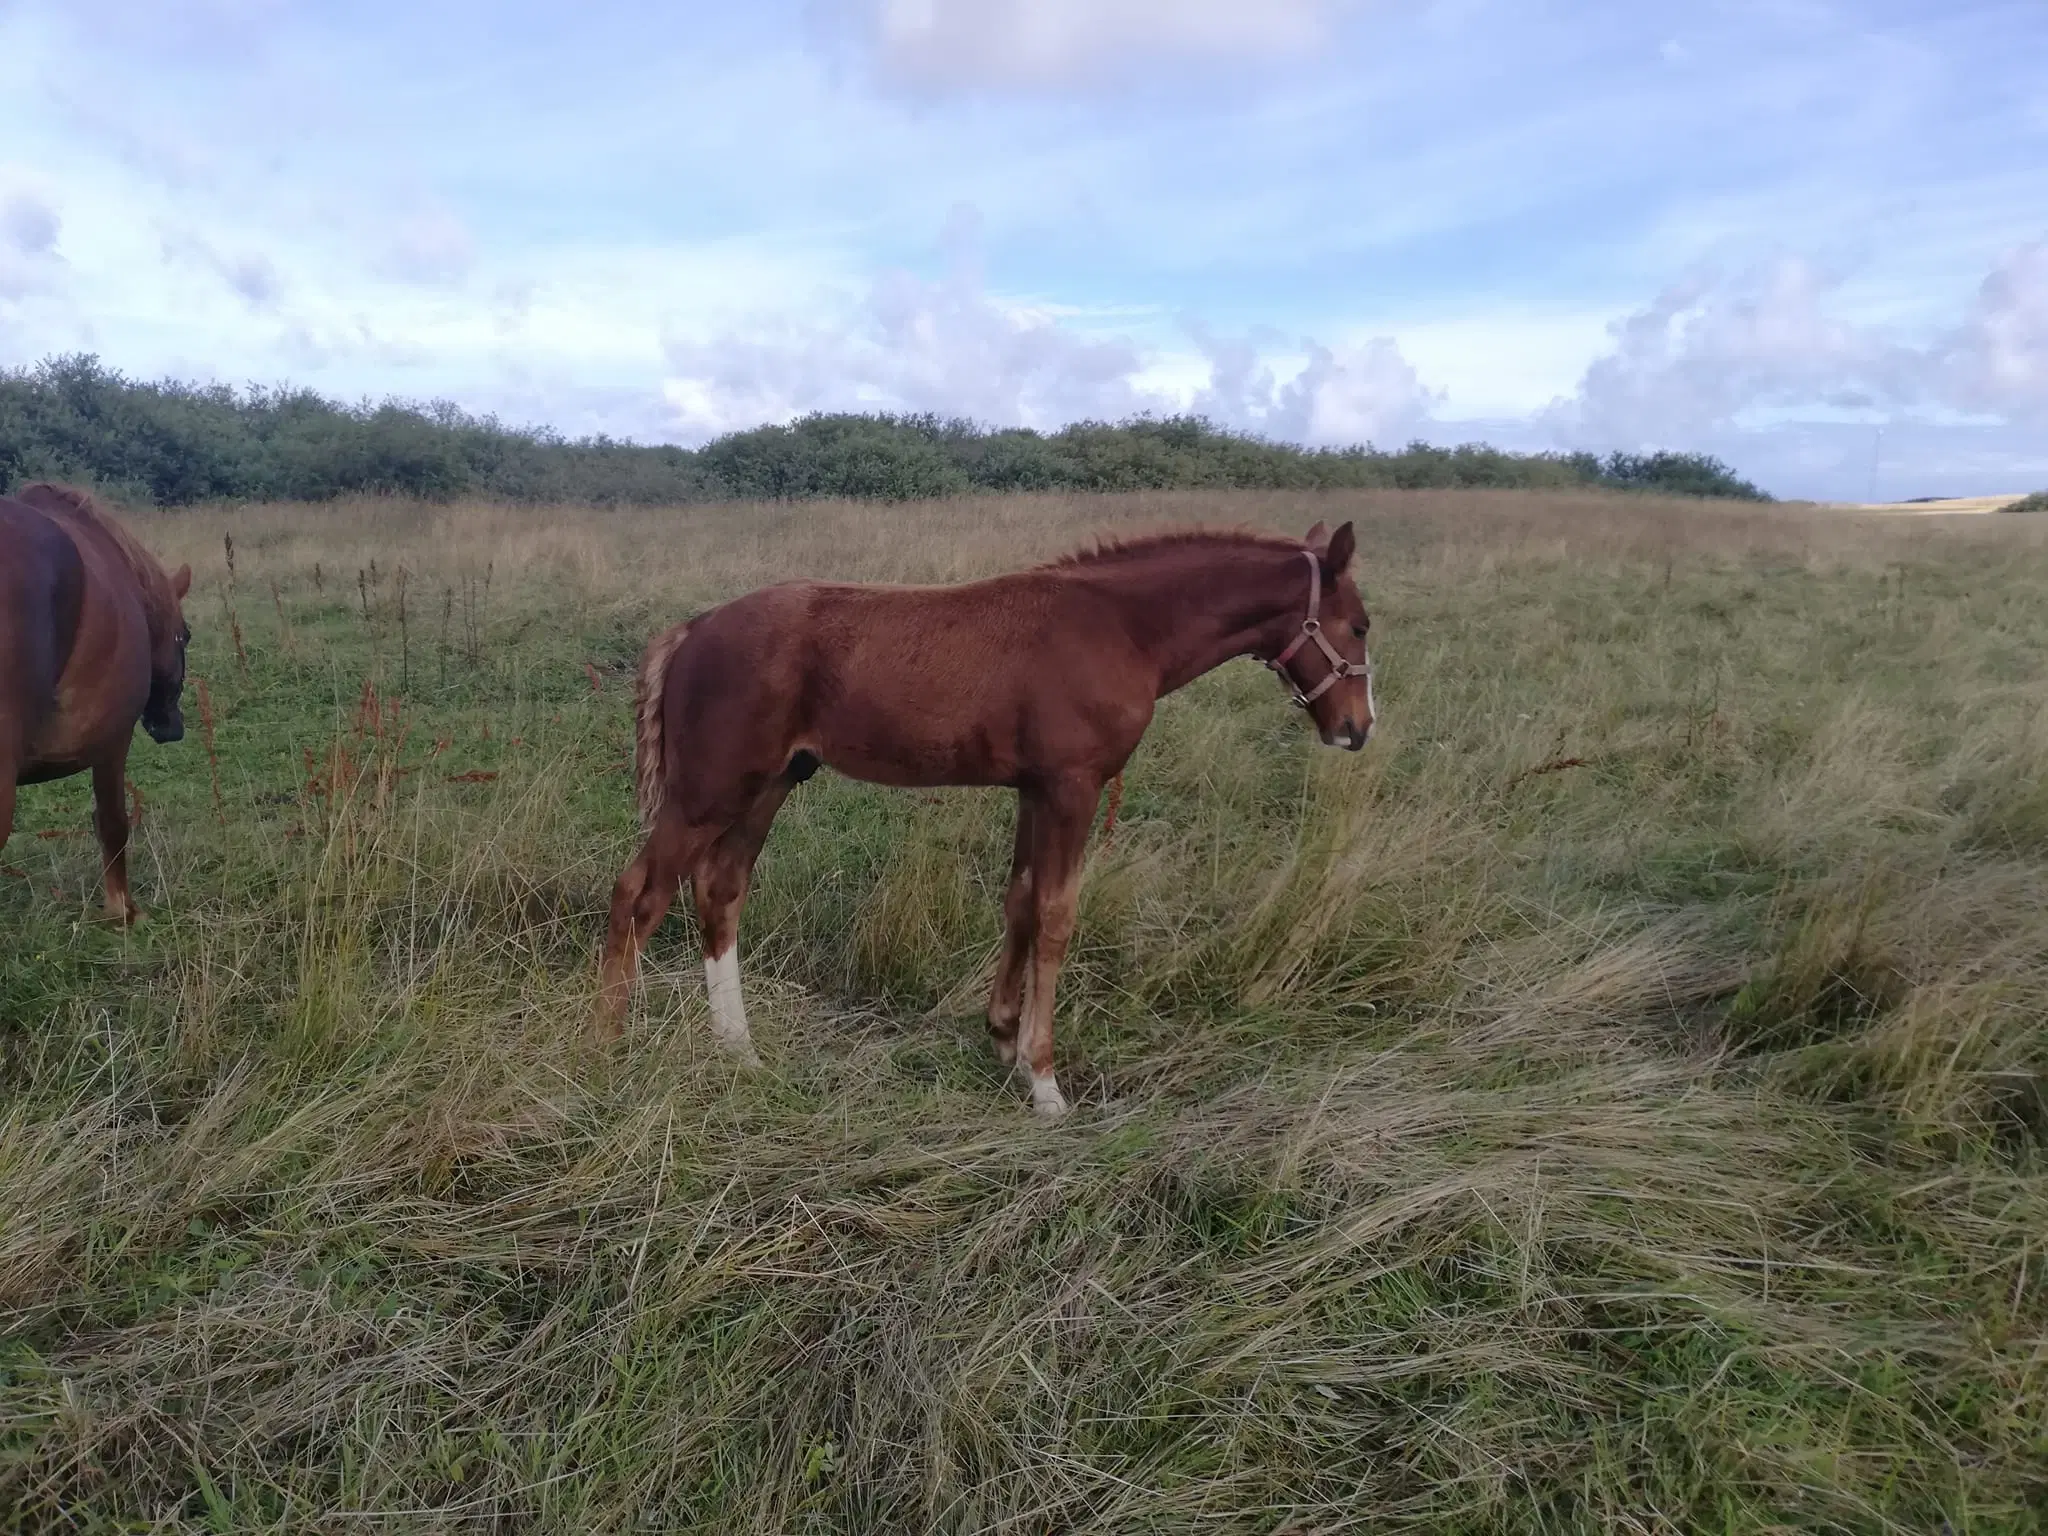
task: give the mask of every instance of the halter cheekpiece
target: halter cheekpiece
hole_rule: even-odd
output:
[[[1370,674],[1370,658],[1354,664],[1338,653],[1322,630],[1319,617],[1322,580],[1320,559],[1311,551],[1303,550],[1302,554],[1311,568],[1311,585],[1307,612],[1299,632],[1278,656],[1264,663],[1276,673],[1297,707],[1306,708],[1343,678]],[[1285,671],[1286,664],[1311,640],[1320,648],[1332,669],[1312,690],[1304,691]]]

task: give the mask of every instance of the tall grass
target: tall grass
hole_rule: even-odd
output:
[[[135,759],[150,812],[134,862],[150,923],[126,936],[96,925],[90,842],[35,835],[85,824],[81,786],[29,790],[1,884],[0,1497],[21,1528],[683,1530],[2038,1530],[2047,1506],[2048,734],[2041,715],[2048,538],[2014,519],[1956,528],[1594,497],[1453,493],[840,503],[605,514],[367,502],[318,519],[281,507],[144,519],[154,545],[200,572],[195,618],[219,608],[224,533],[276,612],[245,614],[246,673],[217,625],[194,624],[217,766],[194,743]],[[657,940],[625,1053],[590,1055],[581,1029],[608,884],[632,847],[627,675],[652,626],[780,575],[952,580],[1054,553],[1092,532],[1188,518],[1298,529],[1330,516],[1359,519],[1385,727],[1363,755],[1319,751],[1259,668],[1230,666],[1167,702],[1131,770],[1117,838],[1091,861],[1057,1032],[1061,1073],[1082,1110],[1055,1129],[1036,1125],[981,1037],[1010,829],[1005,795],[891,793],[820,775],[782,813],[741,932],[764,1072],[739,1074],[710,1045],[695,949],[680,918]],[[445,601],[435,650],[399,622],[398,572]]]

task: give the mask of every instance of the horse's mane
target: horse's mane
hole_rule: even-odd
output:
[[[1122,538],[1106,537],[1080,549],[1068,552],[1045,564],[1042,569],[1084,566],[1110,561],[1137,558],[1192,546],[1229,546],[1296,551],[1303,547],[1300,540],[1244,527],[1219,528],[1196,526],[1168,530]]]
[[[152,637],[162,636],[179,622],[179,605],[168,574],[153,554],[98,500],[83,490],[42,481],[16,490],[13,497],[44,510],[59,509],[96,529],[112,543],[136,579]]]

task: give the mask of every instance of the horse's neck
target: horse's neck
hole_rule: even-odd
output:
[[[1145,644],[1160,672],[1159,695],[1174,691],[1234,657],[1271,648],[1278,631],[1287,623],[1289,603],[1306,612],[1307,578],[1299,557],[1287,551],[1229,546],[1210,551],[1182,550],[1153,568],[1134,566],[1116,583],[1133,609],[1132,631]],[[1298,594],[1293,593],[1284,573],[1289,569],[1300,573]]]

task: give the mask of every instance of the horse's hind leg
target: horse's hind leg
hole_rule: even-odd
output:
[[[103,854],[105,901],[107,916],[126,925],[139,920],[143,914],[130,895],[126,856],[130,830],[128,811],[123,799],[126,742],[93,764],[92,777],[95,805],[95,824]]]
[[[594,1028],[604,1038],[615,1039],[620,1035],[642,948],[669,910],[683,877],[691,872],[717,829],[687,822],[672,805],[661,813],[640,851],[615,883],[604,951],[600,967],[600,1000]]]
[[[772,781],[745,815],[726,830],[695,869],[694,891],[705,960],[706,981],[713,1033],[721,1047],[751,1067],[761,1065],[752,1043],[741,992],[737,947],[738,922],[750,887],[752,871],[774,818],[795,781],[785,774]]]
[[[1005,931],[988,1005],[988,1026],[998,1058],[1007,1066],[1016,1060],[1018,1028],[1023,1013],[1025,972],[1036,924],[1031,859],[1033,830],[1033,793],[1019,790],[1012,868],[1003,904]]]
[[[1069,1106],[1056,1081],[1053,1064],[1053,1026],[1056,982],[1075,924],[1086,843],[1100,795],[1100,783],[1075,780],[1054,786],[1032,818],[1032,895],[1034,923],[1027,994],[1017,1042],[1017,1064],[1030,1084],[1034,1110],[1049,1118],[1065,1114]]]

